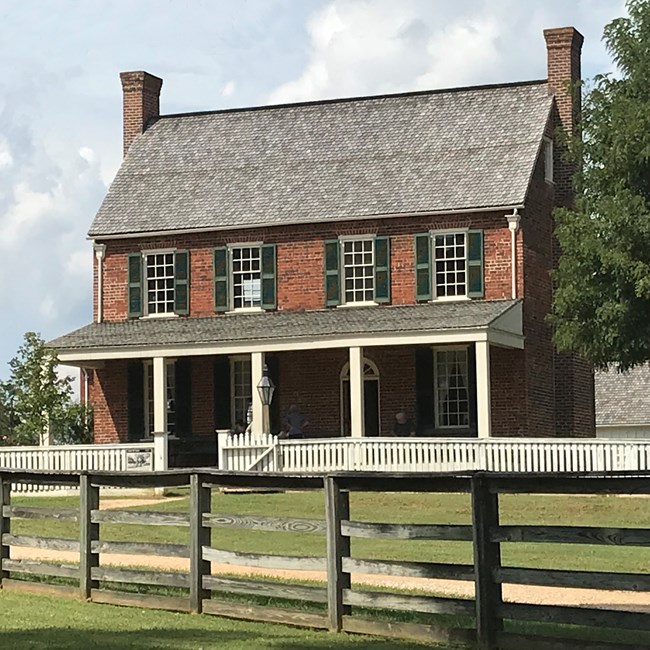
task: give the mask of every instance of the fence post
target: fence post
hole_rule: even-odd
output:
[[[341,534],[341,521],[349,519],[349,493],[341,491],[335,478],[327,477],[324,480],[326,511],[327,543],[328,614],[329,629],[334,632],[339,632],[342,628],[342,615],[350,613],[350,608],[343,605],[343,589],[351,589],[350,573],[344,573],[342,569],[342,558],[350,556],[350,538]]]
[[[99,488],[92,485],[91,476],[86,473],[79,476],[80,484],[80,509],[79,522],[80,544],[80,598],[87,600],[91,598],[92,589],[97,587],[97,581],[92,579],[92,569],[99,566],[99,554],[92,552],[92,542],[99,540],[99,524],[92,522],[92,510],[99,509]]]
[[[495,650],[497,632],[502,629],[502,621],[500,613],[502,602],[502,585],[494,580],[494,574],[501,564],[500,543],[491,541],[490,531],[499,524],[498,494],[490,491],[487,476],[476,473],[471,480],[475,586],[475,597],[478,650]]]
[[[3,543],[2,536],[10,533],[10,526],[11,520],[9,514],[4,511],[5,507],[10,507],[11,503],[11,484],[8,475],[4,476],[0,475],[0,588],[2,585],[3,578],[9,578],[9,573],[3,569],[4,560],[10,559],[10,546]]]
[[[192,474],[190,480],[190,606],[192,611],[198,613],[202,612],[203,599],[208,598],[210,593],[203,587],[203,577],[210,574],[211,563],[203,559],[203,546],[210,546],[211,540],[211,529],[204,526],[203,515],[211,511],[211,488],[204,485],[202,474]]]

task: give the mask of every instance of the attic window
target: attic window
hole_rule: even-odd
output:
[[[554,183],[553,172],[553,140],[549,138],[545,137],[543,141],[544,169],[545,181],[549,183]]]

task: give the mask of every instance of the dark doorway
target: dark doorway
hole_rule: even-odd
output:
[[[365,436],[370,437],[375,437],[379,435],[380,429],[379,400],[379,380],[373,379],[364,379],[364,422]],[[348,379],[342,380],[343,412],[343,436],[351,436],[351,426],[350,413],[351,409],[350,394],[350,384]]]

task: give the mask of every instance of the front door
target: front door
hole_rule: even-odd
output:
[[[380,436],[379,386],[379,374],[376,365],[369,360],[364,360],[364,423],[365,437]],[[350,436],[351,434],[349,364],[345,364],[341,376],[341,396],[342,436]]]

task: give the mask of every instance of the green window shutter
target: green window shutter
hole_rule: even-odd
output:
[[[415,289],[417,301],[426,301],[432,299],[431,278],[431,237],[429,233],[419,234],[415,236]]]
[[[261,248],[261,305],[263,309],[268,310],[276,309],[277,305],[276,270],[276,244],[264,244]]]
[[[142,264],[142,256],[140,253],[128,254],[128,318],[136,318],[143,315]]]
[[[338,240],[328,240],[324,242],[325,268],[325,298],[326,306],[335,306],[340,304],[340,267],[339,262],[340,244]]]
[[[469,230],[467,237],[467,295],[471,298],[484,298],[484,273],[483,234],[483,230]]]
[[[178,250],[175,254],[174,264],[175,268],[174,283],[174,310],[176,314],[185,315],[189,314],[189,296],[190,260],[189,251]]]
[[[215,312],[224,312],[230,310],[229,289],[229,275],[228,252],[227,247],[219,247],[214,249],[214,285],[215,307]]]
[[[375,301],[378,303],[390,303],[390,241],[389,237],[377,237],[374,242],[375,272],[375,286],[374,290],[375,294]]]

